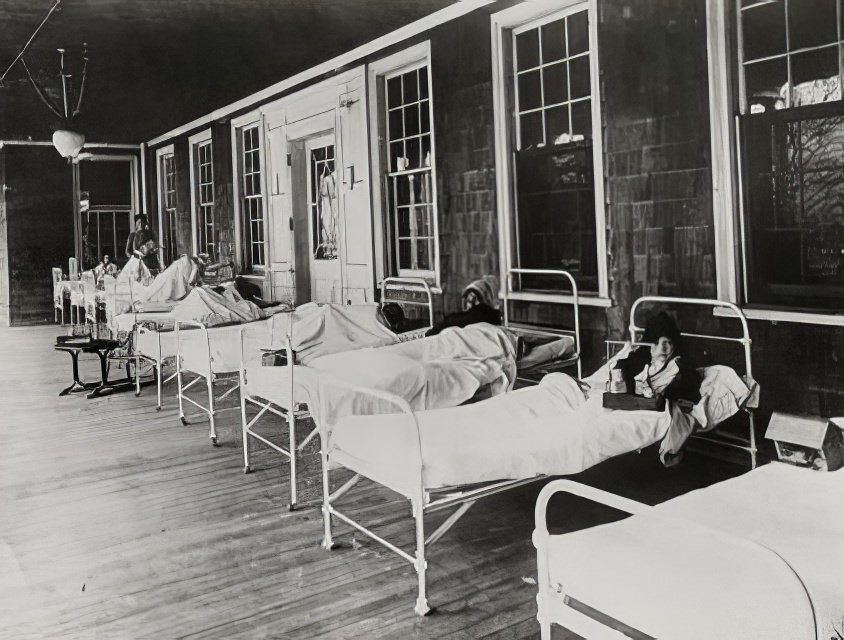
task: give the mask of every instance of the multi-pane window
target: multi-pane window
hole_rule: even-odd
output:
[[[558,18],[517,28],[512,31],[514,101],[512,108],[516,137],[514,165],[516,257],[517,265],[524,268],[565,269],[572,273],[582,291],[598,292],[598,270],[593,142],[591,56],[588,12],[586,8]]]
[[[436,205],[433,184],[433,159],[430,92],[428,82],[428,66],[424,65],[385,77],[386,132],[388,164],[388,194],[392,259],[399,274],[434,275],[436,254]]]
[[[212,144],[210,140],[197,144],[196,149],[196,177],[197,227],[197,241],[199,252],[208,254],[213,259],[218,259],[216,230],[214,219],[214,185]]]
[[[261,178],[261,155],[259,127],[256,125],[240,129],[240,207],[242,227],[243,257],[246,269],[266,266],[266,244],[264,214],[264,205]]]
[[[107,254],[112,262],[121,266],[126,258],[124,254],[126,241],[130,228],[131,210],[127,207],[114,208],[108,207],[91,207],[86,211],[82,212],[84,247],[84,268],[93,269]]]
[[[178,259],[177,226],[176,185],[175,157],[171,152],[160,156],[160,177],[161,183],[160,187],[161,193],[162,251],[167,265]]]
[[[841,99],[842,53],[841,0],[769,0],[765,2],[736,1],[739,103],[741,130],[740,140],[744,214],[745,298],[750,303],[809,309],[840,309],[844,285],[844,110]]]

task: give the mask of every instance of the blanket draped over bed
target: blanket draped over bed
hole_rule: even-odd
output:
[[[579,472],[605,459],[652,444],[665,435],[671,420],[667,412],[638,411],[622,412],[603,409],[599,396],[587,399],[574,379],[562,373],[546,375],[539,385],[522,389],[464,406],[401,414],[383,402],[376,408],[372,399],[366,411],[383,415],[360,415],[360,396],[350,392],[343,396],[326,381],[317,385],[319,402],[312,410],[325,420],[329,461],[352,468],[409,497],[418,485],[420,473],[424,488],[431,489],[498,480],[530,478],[539,475],[559,475]],[[421,470],[417,451],[421,446]]]
[[[837,638],[844,634],[844,599],[842,595],[840,567],[844,566],[844,509],[844,471],[821,472],[774,462],[724,482],[680,496],[657,506],[651,514],[550,538],[551,584],[560,583],[566,594],[656,637],[711,638],[778,638],[798,640]]]

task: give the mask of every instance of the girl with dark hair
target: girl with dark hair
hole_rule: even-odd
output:
[[[621,371],[627,393],[651,397],[661,395],[672,401],[683,400],[693,403],[700,401],[700,390],[701,378],[694,366],[685,358],[681,357],[682,343],[682,335],[674,319],[667,312],[663,311],[648,320],[643,337],[641,342],[650,343],[651,347],[641,346],[637,347],[626,357],[617,362],[615,368]]]

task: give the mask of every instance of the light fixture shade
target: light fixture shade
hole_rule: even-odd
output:
[[[53,144],[61,156],[70,159],[75,158],[81,150],[85,141],[85,135],[67,130],[56,130],[53,135]]]

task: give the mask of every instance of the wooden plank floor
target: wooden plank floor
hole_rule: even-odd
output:
[[[538,483],[481,501],[429,553],[429,599],[438,612],[422,619],[414,615],[415,583],[413,569],[399,557],[342,527],[335,527],[341,548],[328,553],[320,548],[321,520],[317,509],[286,510],[288,488],[280,461],[263,451],[256,458],[254,473],[243,475],[238,413],[223,414],[219,448],[210,447],[206,422],[184,426],[179,423],[173,387],[166,388],[164,410],[156,413],[153,387],[137,398],[130,392],[86,401],[85,396],[57,397],[70,378],[70,357],[51,348],[59,327],[0,328],[0,639],[223,638],[536,638],[535,558],[530,539]],[[678,470],[663,470],[648,451],[615,459],[581,475],[585,481],[654,503],[739,472],[734,467],[692,457]],[[414,532],[406,501],[379,487],[366,487],[353,503],[387,535],[410,547]],[[584,505],[560,505],[554,525],[568,529],[609,517]],[[318,470],[312,463],[305,471],[304,487],[318,485]],[[96,371],[96,362],[87,361],[83,370]]]

